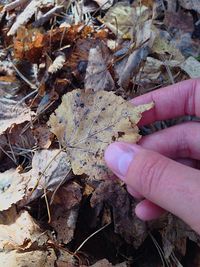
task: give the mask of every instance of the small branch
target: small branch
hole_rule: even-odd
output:
[[[8,11],[10,11],[20,6],[21,5],[23,5],[27,3],[29,1],[27,0],[17,0],[15,1],[14,1],[4,6],[3,11],[3,12]]]
[[[41,26],[48,21],[53,17],[57,15],[55,14],[58,13],[62,12],[63,8],[63,6],[59,5],[54,7],[53,8],[43,15],[36,21],[33,23],[33,27],[39,27]]]
[[[86,238],[82,244],[78,247],[74,253],[74,254],[78,254],[77,253],[85,244],[85,243],[95,235],[110,225],[112,223],[109,223],[105,225],[96,231],[87,238]]]

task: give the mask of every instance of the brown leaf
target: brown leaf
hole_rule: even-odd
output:
[[[14,40],[14,54],[16,59],[27,59],[31,62],[33,63],[38,62],[42,55],[43,48],[45,44],[44,39],[44,34],[41,33],[40,30],[36,29],[31,29],[29,30],[25,28],[27,27],[20,27],[17,32],[17,35]]]
[[[55,112],[56,113],[51,115],[48,123],[51,127],[51,131],[55,134],[62,145],[66,149],[74,174],[80,175],[84,173],[95,179],[103,179],[110,176],[110,172],[106,166],[104,159],[104,150],[111,142],[117,140],[131,142],[137,142],[140,137],[138,133],[138,129],[136,125],[141,117],[141,113],[152,107],[152,104],[136,107],[127,102],[122,98],[111,92],[102,91],[86,93],[78,89],[63,96],[62,103]]]
[[[59,189],[58,190],[54,198],[54,200],[51,207],[51,211],[52,215],[50,224],[56,232],[57,236],[57,240],[61,243],[67,244],[73,239],[75,228],[76,230],[76,224],[79,212],[79,208],[82,197],[81,188],[77,183],[73,182],[68,182],[70,183],[67,183]]]
[[[41,125],[39,126],[34,129],[33,130],[33,135],[36,140],[37,144],[40,148],[47,149],[50,147],[54,137],[52,133],[50,132],[48,127],[45,125]]]
[[[194,29],[193,17],[192,16],[190,13],[187,13],[180,9],[178,12],[166,11],[165,14],[164,24],[168,27],[172,28],[176,28],[184,32],[188,32],[192,33]]]
[[[96,207],[99,212],[102,210],[99,208],[105,204],[109,206],[112,211],[113,215],[114,228],[115,232],[121,235],[128,243],[133,244],[137,248],[142,244],[145,239],[147,235],[146,227],[144,222],[140,221],[134,213],[134,209],[136,204],[133,198],[129,196],[125,189],[120,185],[118,181],[103,181],[97,188],[92,195],[91,199],[91,203],[92,207]]]
[[[199,235],[198,235],[188,226],[182,221],[171,214],[169,214],[166,218],[165,225],[160,231],[162,236],[163,250],[164,248],[165,258],[169,258],[172,252],[177,251],[182,255],[184,256],[186,252],[186,248],[187,242],[186,244],[187,238],[188,238],[198,244],[200,244],[200,240]]]

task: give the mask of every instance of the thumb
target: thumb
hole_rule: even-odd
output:
[[[176,215],[187,223],[195,230],[200,233],[200,185],[200,172],[197,170],[183,165],[159,154],[159,153],[145,149],[137,145],[119,142],[110,145],[105,152],[105,160],[112,171],[129,186],[144,196],[145,198]]]

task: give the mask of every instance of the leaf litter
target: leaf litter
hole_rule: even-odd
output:
[[[200,53],[199,16],[199,3],[193,0],[181,1],[138,0],[132,1],[76,1],[24,0],[8,1],[0,1],[0,144],[1,171],[0,176],[0,258],[3,266],[159,266],[175,266],[187,260],[189,248],[195,247],[194,259],[199,257],[199,237],[181,221],[171,215],[165,215],[160,219],[146,224],[137,218],[133,209],[138,202],[128,194],[123,184],[116,179],[106,166],[103,155],[107,145],[115,141],[137,142],[141,137],[137,125],[144,111],[153,107],[152,103],[136,108],[127,101],[140,94],[189,78],[200,78],[199,57]],[[159,123],[149,129],[142,127],[141,133],[151,133],[155,127],[160,128]],[[166,126],[168,122],[161,122]]]

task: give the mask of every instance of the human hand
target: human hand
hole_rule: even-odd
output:
[[[183,220],[200,234],[200,172],[197,168],[200,158],[200,122],[188,122],[171,127],[152,134],[141,139],[138,145],[118,142],[109,145],[105,153],[105,159],[109,167],[120,179],[124,181],[130,194],[142,200],[136,207],[136,215],[143,220],[150,220],[159,217],[165,210],[169,211]],[[156,121],[174,118],[185,115],[194,115],[200,117],[200,79],[195,79],[182,82],[147,94],[133,99],[132,103],[136,105],[147,103],[154,101],[155,107],[151,110],[145,112],[139,126],[149,124]]]

